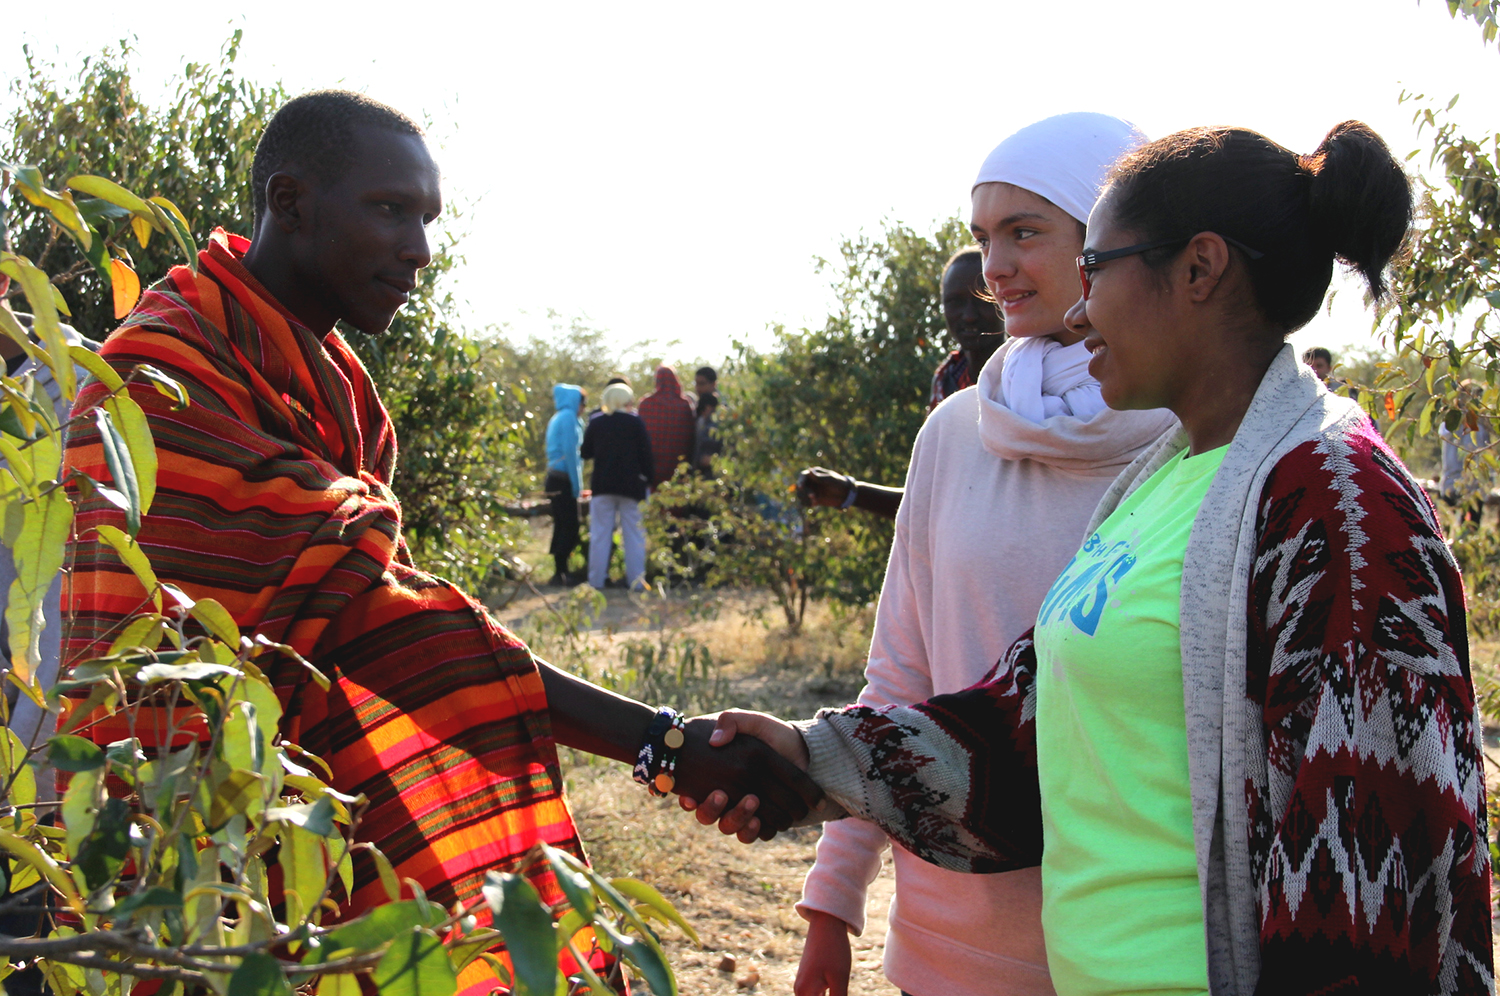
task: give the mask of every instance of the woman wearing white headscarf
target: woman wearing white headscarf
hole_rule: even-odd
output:
[[[972,229],[984,253],[985,280],[1003,313],[1010,340],[984,366],[977,386],[952,395],[932,413],[916,439],[878,610],[861,704],[909,704],[968,687],[983,676],[1033,621],[1049,585],[1077,549],[1091,512],[1115,476],[1171,423],[1168,413],[1108,411],[1087,371],[1088,353],[1062,320],[1079,295],[1077,266],[1085,222],[1110,165],[1145,138],[1126,121],[1100,114],[1076,113],[1045,119],[1015,133],[989,154],[972,190]],[[955,993],[1038,996],[1052,993],[1041,929],[1041,886],[1038,868],[983,876],[950,872],[913,856],[869,822],[847,820],[827,824],[798,909],[811,923],[795,990],[798,996],[847,992],[851,961],[848,934],[863,931],[867,884],[877,876],[884,847],[892,845],[898,887],[891,905],[884,968],[891,982],[915,996]]]

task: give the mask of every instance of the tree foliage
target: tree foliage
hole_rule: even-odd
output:
[[[965,224],[954,217],[926,235],[904,224],[887,224],[878,238],[864,235],[842,241],[839,261],[819,263],[833,273],[837,307],[821,328],[793,331],[776,326],[771,348],[760,350],[741,344],[721,383],[728,402],[718,422],[727,447],[719,466],[754,506],[740,511],[769,523],[766,543],[775,537],[775,555],[764,558],[744,583],[792,585],[801,597],[828,597],[847,604],[863,604],[879,593],[892,535],[891,523],[861,513],[796,509],[791,502],[797,472],[810,465],[825,465],[876,483],[899,485],[904,479],[912,444],[925,416],[932,372],[947,351],[939,296],[942,268],[951,254],[971,241]]]
[[[253,217],[249,179],[255,144],[268,119],[287,95],[280,85],[262,86],[242,78],[234,70],[242,33],[236,30],[225,44],[219,59],[186,64],[170,98],[158,108],[142,98],[132,74],[133,50],[128,42],[84,60],[69,82],[59,79],[59,67],[38,60],[27,50],[26,75],[10,82],[16,107],[5,124],[0,159],[42,165],[48,185],[62,190],[64,178],[83,173],[110,177],[130,189],[159,194],[182,206],[188,229],[201,241],[215,225],[248,237]],[[52,274],[71,310],[73,324],[86,336],[102,340],[115,324],[108,286],[75,241],[65,238],[50,213],[39,210],[19,213],[11,224],[12,249]],[[162,277],[171,264],[181,261],[181,250],[167,234],[143,244],[116,238],[116,249],[147,285]],[[120,217],[117,227],[127,227],[130,220]]]

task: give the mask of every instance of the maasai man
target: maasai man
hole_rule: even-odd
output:
[[[979,246],[966,246],[953,255],[945,266],[940,287],[945,324],[957,345],[934,372],[928,410],[933,410],[949,396],[978,382],[979,372],[1005,339],[1002,320],[984,285],[982,255]]]
[[[180,410],[148,386],[130,385],[159,447],[158,491],[138,538],[160,577],[196,598],[214,597],[231,612],[242,631],[291,645],[333,680],[325,693],[293,664],[266,664],[286,710],[281,734],[327,760],[336,788],[371,800],[357,834],[385,851],[400,878],[413,878],[444,907],[477,897],[485,872],[509,867],[537,840],[582,854],[560,778],[555,742],[630,763],[660,720],[656,711],[540,663],[468,595],[413,566],[401,537],[401,510],[391,488],[398,444],[373,382],[335,325],[341,321],[368,335],[384,332],[432,258],[426,229],[441,212],[440,175],[417,125],[397,111],[355,93],[322,90],[289,101],[268,125],[254,156],[255,239],[214,231],[195,271],[179,265],[149,292],[101,350],[122,374],[143,362],[159,367],[185,386],[192,404]],[[66,598],[77,619],[65,643],[65,661],[95,653],[124,616],[139,610],[145,593],[110,549],[93,537],[99,524],[123,525],[121,513],[102,499],[80,497],[76,566]],[[759,744],[732,758],[706,746],[711,721],[688,722],[676,772],[677,790],[758,796],[766,829],[786,827],[817,794]],[[98,433],[90,427],[69,439],[68,464],[97,478],[109,477]],[[382,893],[373,864],[358,860],[347,915],[379,902]],[[80,392],[79,407],[96,405],[103,391],[97,384]],[[91,733],[106,740],[125,735],[103,723]],[[544,894],[557,898],[556,883],[539,877]],[[464,990],[487,981],[464,977]]]

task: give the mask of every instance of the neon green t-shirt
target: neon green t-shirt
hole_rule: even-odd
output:
[[[1199,996],[1207,993],[1205,930],[1194,845],[1180,643],[1180,594],[1184,556],[1192,525],[1227,447],[1186,459],[1186,452],[1171,460],[1122,503],[1087,541],[1056,581],[1039,610],[1037,626],[1037,750],[1045,843],[1042,863],[1044,932],[1053,984],[1060,996],[1142,993]]]

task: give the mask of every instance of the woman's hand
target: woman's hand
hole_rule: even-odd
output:
[[[816,790],[816,795],[799,794],[807,806],[784,826],[776,826],[771,835],[766,835],[764,821],[786,811],[779,805],[757,816],[761,800],[747,795],[730,810],[731,798],[725,791],[709,791],[701,795],[680,787],[680,803],[683,809],[693,812],[700,823],[706,826],[718,823],[722,833],[735,835],[742,843],[750,843],[758,838],[767,840],[802,816],[821,799],[822,791],[802,774],[809,762],[808,753],[800,732],[790,724],[764,713],[731,709],[714,717],[700,717],[690,722],[690,731],[694,724],[716,720],[707,742],[713,751],[731,750],[746,738],[775,750],[775,761],[794,768],[805,782]]]
[[[801,745],[800,733],[785,723],[759,713],[736,712],[690,719],[685,732],[686,740],[679,753],[675,790],[681,795],[684,810],[700,809],[697,799],[705,799],[704,812],[713,812],[713,819],[698,818],[705,825],[720,821],[723,832],[735,834],[743,843],[770,839],[802,817],[823,798],[820,788],[804,774],[806,751],[801,747],[802,764],[784,758],[787,732]],[[773,745],[755,736],[759,728],[780,741]],[[733,811],[723,813],[733,803]]]
[[[794,985],[794,996],[847,996],[852,967],[852,958],[848,924],[834,915],[816,910],[807,910],[809,926]]]

